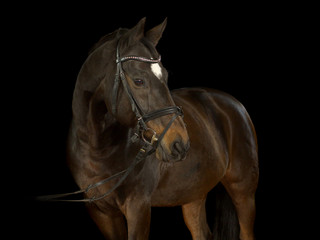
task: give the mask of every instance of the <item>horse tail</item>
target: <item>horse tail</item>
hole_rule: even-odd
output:
[[[215,199],[215,209],[214,207],[215,213],[213,231],[213,240],[239,240],[240,229],[236,211],[232,201],[230,197],[225,189],[220,182],[214,189]]]

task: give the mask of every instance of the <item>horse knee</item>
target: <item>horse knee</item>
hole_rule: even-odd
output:
[[[113,209],[109,209],[108,212],[102,211],[96,206],[95,205],[91,205],[88,207],[88,211],[91,217],[94,221],[100,230],[103,235],[106,239],[115,240],[127,240],[127,230],[125,221],[124,217],[121,213],[120,211],[117,211]]]
[[[142,200],[138,200],[127,202],[126,204],[125,213],[124,213],[127,221],[128,233],[128,239],[131,240],[147,240],[149,236],[150,227],[151,219],[151,204]]]
[[[205,206],[206,198],[205,198],[183,205],[182,207],[183,215],[185,223],[187,226],[193,238],[194,239],[205,240],[210,239],[211,235],[212,235],[207,223],[206,212]]]

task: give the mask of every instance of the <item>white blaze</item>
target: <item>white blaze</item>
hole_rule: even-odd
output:
[[[155,76],[159,79],[162,77],[162,70],[159,64],[158,63],[154,63],[152,64],[151,65],[151,69]]]

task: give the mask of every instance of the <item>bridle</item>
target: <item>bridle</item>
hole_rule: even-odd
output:
[[[40,196],[35,199],[42,201],[53,201],[76,202],[91,202],[103,199],[114,191],[127,177],[132,171],[137,164],[144,160],[150,155],[155,152],[159,144],[175,120],[179,116],[184,116],[181,107],[175,106],[171,106],[148,113],[144,112],[139,103],[134,97],[123,70],[122,63],[128,61],[138,61],[152,64],[154,63],[158,63],[162,60],[160,56],[156,59],[137,56],[130,56],[120,57],[119,43],[118,41],[116,52],[116,61],[117,67],[112,94],[112,112],[115,117],[117,110],[117,100],[120,80],[122,84],[130,102],[132,110],[136,116],[137,122],[136,128],[134,134],[131,138],[131,142],[136,142],[140,139],[143,144],[135,158],[128,168],[96,183],[89,185],[86,189],[82,189],[74,192],[60,194]],[[92,189],[96,188],[112,180],[121,175],[123,175],[114,186],[101,196],[81,199],[60,199],[60,198],[82,193],[86,193]],[[147,122],[170,114],[174,114],[160,135],[154,130],[147,126]],[[145,136],[146,132],[152,132],[152,137],[150,141]]]
[[[115,115],[117,111],[117,99],[120,80],[129,99],[131,106],[132,111],[135,113],[137,121],[136,131],[132,139],[133,142],[140,138],[146,143],[156,148],[161,141],[168,130],[174,121],[178,116],[184,116],[181,107],[176,106],[172,106],[157,110],[150,113],[145,113],[139,103],[133,95],[123,70],[122,63],[128,61],[136,61],[148,63],[152,64],[161,62],[161,55],[156,59],[143,57],[139,56],[130,56],[120,57],[119,43],[118,41],[116,52],[116,58],[117,70],[113,88],[112,97],[112,113]],[[159,137],[155,130],[152,129],[147,126],[147,122],[154,119],[170,114],[174,114],[173,116]],[[152,132],[152,137],[150,142],[145,137],[145,132]]]

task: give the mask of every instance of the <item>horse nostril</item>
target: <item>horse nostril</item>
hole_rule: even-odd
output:
[[[184,160],[187,154],[188,150],[190,146],[189,140],[185,145],[180,139],[180,141],[176,141],[172,143],[171,152],[172,161],[179,161]]]
[[[172,143],[171,148],[170,160],[169,161],[175,162],[184,160],[186,157],[188,149],[190,145],[188,141],[187,144],[185,144],[181,141],[176,141]]]
[[[177,155],[182,154],[185,152],[184,148],[182,146],[181,142],[175,142],[173,145],[173,155]]]

